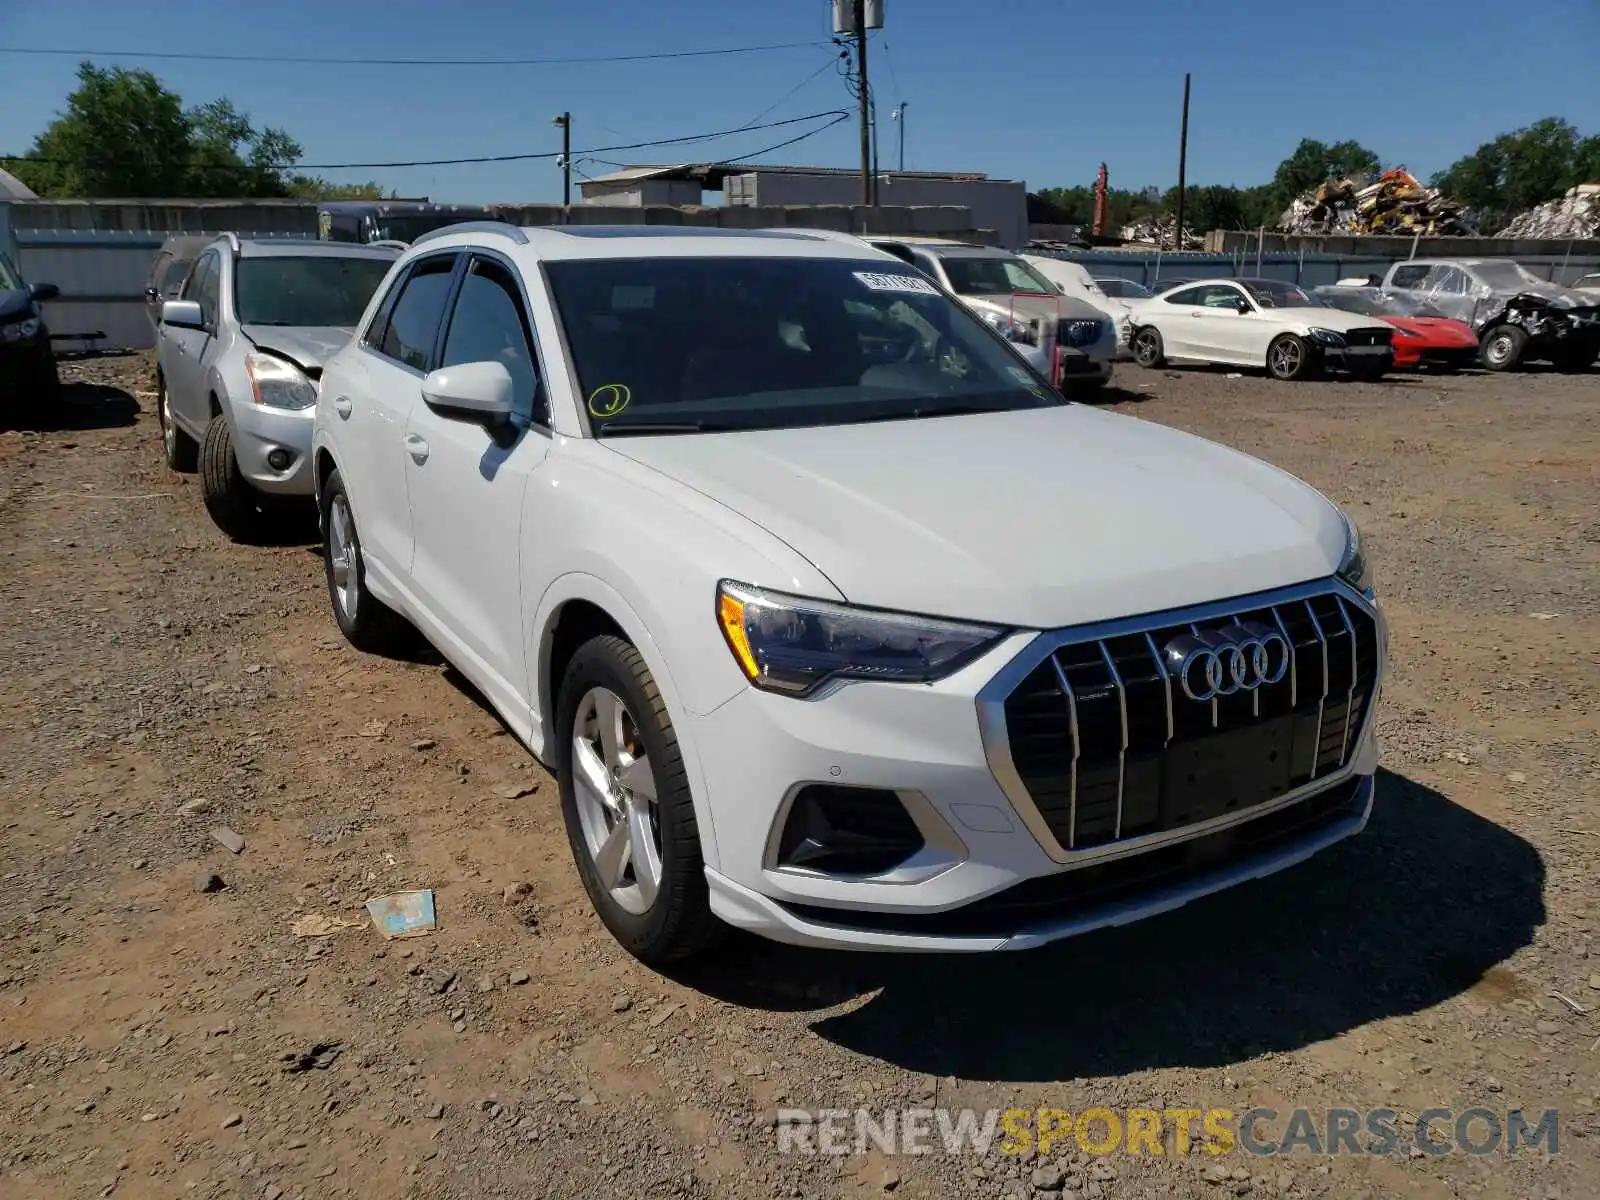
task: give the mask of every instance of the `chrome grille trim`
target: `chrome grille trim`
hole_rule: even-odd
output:
[[[1350,661],[1351,683],[1347,696],[1340,759],[1341,766],[1348,755],[1350,743],[1350,718],[1359,676],[1358,672],[1359,662],[1358,638],[1354,624],[1342,599],[1336,596],[1335,599],[1350,642]]]
[[[1117,691],[1120,716],[1121,740],[1118,757],[1118,767],[1116,813],[1114,821],[1114,838],[1121,838],[1127,753],[1130,744],[1127,708],[1127,691],[1106,641],[1100,640],[1098,645],[1112,682]],[[1073,840],[1075,840],[1075,825],[1073,826]],[[1052,661],[1057,661],[1052,655]]]
[[[1077,766],[1080,753],[1080,743],[1077,716],[1076,698],[1067,676],[1058,659],[1053,654],[1050,659],[1067,705],[1073,753],[1070,768],[1070,782],[1071,794],[1069,816],[1069,849],[1074,846],[1077,821]]]
[[[1189,840],[1264,815],[1346,780],[1354,773],[1351,751],[1361,746],[1374,721],[1385,668],[1386,627],[1373,601],[1340,579],[1326,578],[1288,587],[1189,607],[1041,632],[1007,663],[979,693],[975,707],[990,769],[1016,811],[1051,859],[1070,867],[1136,854],[1160,845]],[[1289,638],[1284,613],[1308,619],[1323,663],[1322,693],[1317,699],[1317,731],[1312,769],[1321,755],[1321,732],[1329,690],[1328,639],[1310,601],[1327,596],[1335,601],[1351,638],[1353,668],[1359,660],[1359,642],[1347,604],[1374,623],[1371,635],[1376,656],[1358,728],[1351,732],[1348,707],[1340,762],[1280,796],[1216,817],[1169,829],[1124,838],[1120,836],[1129,734],[1126,684],[1106,643],[1115,638],[1142,635],[1158,670],[1146,685],[1163,682],[1168,717],[1167,744],[1174,736],[1172,680],[1158,654],[1153,631],[1208,623],[1253,612],[1268,612],[1291,646],[1289,679],[1291,708],[1297,708],[1301,693],[1295,662],[1301,650],[1312,651],[1312,645]],[[1076,697],[1057,652],[1065,648],[1097,643],[1118,693],[1122,740],[1118,761],[1118,836],[1103,844],[1078,849],[1078,792],[1083,744]],[[1005,705],[1014,690],[1048,660],[1067,702],[1072,742],[1068,842],[1064,847],[1034,801],[1012,757]]]

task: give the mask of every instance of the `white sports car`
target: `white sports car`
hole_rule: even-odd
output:
[[[1167,292],[1135,305],[1130,315],[1130,346],[1135,359],[1142,367],[1156,367],[1168,361],[1198,362],[1264,368],[1276,379],[1303,380],[1333,368],[1366,378],[1378,378],[1393,366],[1393,327],[1381,321],[1323,306],[1297,286],[1276,280],[1244,278],[1203,281]]]

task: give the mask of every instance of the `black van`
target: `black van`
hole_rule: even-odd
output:
[[[410,243],[427,232],[458,222],[495,219],[494,211],[482,206],[439,204],[417,201],[327,201],[318,205],[318,236],[322,240],[364,243],[391,241]]]

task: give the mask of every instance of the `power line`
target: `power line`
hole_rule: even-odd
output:
[[[0,54],[97,58],[280,64],[363,66],[475,67],[608,64],[747,54],[827,46],[827,42],[797,42],[622,55],[555,57],[508,59],[417,59],[181,52],[159,52],[33,47],[0,46]]]
[[[758,121],[780,107],[822,74],[835,66],[839,58],[844,56],[845,52],[841,49],[838,54],[833,56],[782,95],[779,99],[762,110],[750,119],[750,124]]]
[[[849,112],[839,112],[827,124],[749,154],[735,158],[722,160],[726,164],[731,165],[744,163],[817,135],[850,118]]]
[[[560,151],[501,155],[489,155],[446,159],[378,162],[260,164],[256,163],[224,164],[194,163],[192,169],[236,171],[295,171],[387,169],[548,160],[560,158]],[[803,135],[808,137],[829,127],[850,114],[841,110],[828,110],[783,120],[749,124],[728,130],[572,151],[574,158],[585,156],[707,141],[759,130],[786,127],[831,116],[836,120]],[[78,160],[37,158],[26,155],[0,156],[0,162],[16,161],[61,166],[81,166]],[[147,163],[132,163],[109,160],[93,163],[99,167],[146,167]],[[802,139],[794,138],[759,153],[765,153]]]

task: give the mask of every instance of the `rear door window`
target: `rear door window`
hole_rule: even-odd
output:
[[[1421,287],[1430,269],[1427,264],[1412,264],[1396,267],[1391,277],[1389,286],[1396,289],[1413,290]]]

